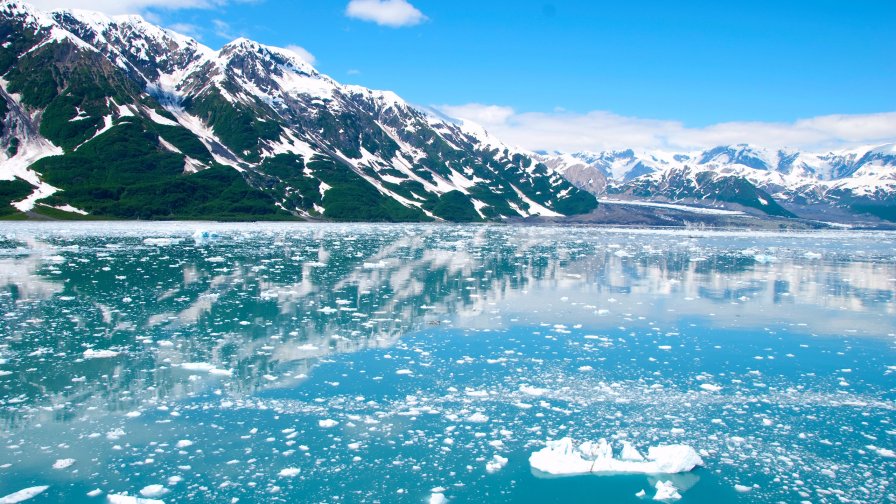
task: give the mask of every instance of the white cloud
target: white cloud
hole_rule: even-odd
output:
[[[98,11],[108,14],[118,14],[141,13],[150,8],[174,9],[197,8],[206,9],[220,6],[226,4],[228,0],[31,0],[30,3],[40,10],[63,9],[71,8]]]
[[[175,24],[168,25],[167,28],[177,33],[191,37],[198,40],[202,40],[201,28],[196,25],[188,23],[173,23]],[[150,22],[156,22],[155,20]]]
[[[286,49],[292,52],[303,61],[313,66],[316,62],[316,57],[306,49],[300,46],[296,45],[289,45],[284,49]]]
[[[373,22],[383,26],[398,27],[415,25],[424,21],[428,18],[420,11],[405,0],[351,0],[346,8],[346,15],[350,17]]]
[[[623,116],[609,112],[597,111],[581,114],[560,111],[552,113],[532,112],[520,113],[509,107],[473,103],[459,106],[444,105],[434,107],[447,115],[479,123],[490,132],[507,143],[531,150],[596,151],[629,148],[640,149],[687,150],[703,149],[721,145],[748,143],[774,148],[787,147],[806,149],[825,149],[896,142],[896,112],[852,115],[829,115],[797,120],[791,123],[775,122],[729,122],[700,127],[689,127],[678,121],[649,119]]]

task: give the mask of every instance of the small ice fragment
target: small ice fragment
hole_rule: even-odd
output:
[[[443,493],[432,493],[429,500],[429,504],[443,504],[447,503],[447,499]]]
[[[520,385],[519,390],[524,394],[534,396],[542,396],[548,392],[547,389],[526,385]]]
[[[413,373],[411,370],[407,369],[399,369],[401,370],[397,370],[396,373],[398,375],[412,375]]]
[[[486,467],[486,471],[491,474],[495,473],[499,471],[505,467],[509,460],[496,454],[491,461],[487,462]]]
[[[156,484],[146,486],[140,490],[140,494],[145,497],[151,498],[160,497],[169,492],[170,491],[163,486],[164,485]]]
[[[61,470],[66,469],[70,467],[76,463],[76,459],[69,458],[67,459],[59,459],[52,465],[53,469]]]
[[[181,368],[188,371],[200,371],[207,372],[214,368],[214,365],[204,362],[189,362],[180,364]]]
[[[653,499],[658,501],[671,500],[678,500],[682,498],[674,484],[670,481],[658,481],[655,486],[657,491]]]
[[[139,498],[134,496],[115,494],[111,494],[107,496],[108,504],[165,504],[164,501],[150,498]]]
[[[751,491],[752,487],[739,484],[735,484],[734,487],[735,491],[739,492],[740,493],[746,493]]]
[[[177,449],[178,448],[185,448],[193,445],[193,442],[189,440],[179,440],[176,444]]]
[[[319,421],[318,424],[321,428],[331,428],[336,426],[339,422],[332,419],[325,419]]]
[[[100,489],[98,488],[87,492],[86,496],[90,497],[96,497],[102,494],[104,492]]]
[[[875,451],[879,456],[887,458],[896,458],[896,452],[890,449],[878,448]]]
[[[700,388],[706,391],[711,392],[716,392],[721,391],[722,387],[718,385],[706,383],[700,384]]]
[[[109,350],[101,350],[87,349],[83,354],[83,358],[88,359],[96,359],[113,358],[119,356],[120,352]]]
[[[636,497],[641,498],[643,499],[646,495],[646,491],[642,489],[643,490],[641,490],[635,494]]]
[[[50,486],[36,486],[27,488],[26,488],[0,498],[0,504],[14,504],[26,501],[35,497],[46,491]]]
[[[297,476],[300,472],[300,468],[286,468],[281,470],[278,474],[279,477],[293,477]]]
[[[476,423],[485,423],[489,421],[489,417],[485,415],[480,412],[476,412],[468,417],[466,420],[467,422]]]

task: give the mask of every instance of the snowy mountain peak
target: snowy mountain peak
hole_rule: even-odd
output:
[[[54,25],[53,20],[43,12],[37,10],[27,3],[13,0],[7,1],[0,2],[0,16],[7,19],[17,19],[20,23],[33,29],[50,27]]]

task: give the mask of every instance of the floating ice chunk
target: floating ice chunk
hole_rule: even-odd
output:
[[[735,491],[739,492],[740,493],[746,493],[751,491],[752,487],[739,484],[735,484],[734,487]]]
[[[69,458],[67,459],[59,459],[55,461],[53,465],[53,469],[61,470],[66,469],[70,467],[76,463],[76,459]]]
[[[646,491],[642,489],[634,495],[639,498],[644,498],[646,495]]]
[[[180,364],[181,369],[197,372],[205,372],[212,375],[223,376],[232,376],[233,371],[231,370],[217,368],[217,367],[210,363],[204,362],[189,362]]]
[[[893,450],[882,448],[876,448],[875,451],[879,456],[887,458],[896,458],[896,454]]]
[[[26,501],[35,497],[46,491],[50,486],[36,486],[27,488],[26,488],[0,498],[0,504],[14,504]]]
[[[448,501],[444,494],[439,492],[436,492],[431,494],[429,501],[429,504],[444,504],[448,502]]]
[[[706,383],[700,384],[700,388],[706,391],[711,392],[716,392],[721,391],[722,387],[718,385]]]
[[[294,468],[286,468],[281,470],[278,474],[279,477],[293,477],[297,476],[300,472],[300,468],[296,468],[292,467]]]
[[[657,490],[653,500],[662,501],[680,500],[682,498],[674,484],[670,481],[658,481],[655,486],[656,490]]]
[[[101,489],[97,488],[86,493],[87,497],[98,497],[100,494],[101,496],[103,492]]]
[[[180,239],[174,238],[147,238],[143,240],[144,245],[151,246],[157,246],[161,247],[164,246],[169,246],[180,242]]]
[[[193,442],[189,440],[179,440],[176,444],[177,449],[178,448],[185,448],[193,445]]]
[[[526,385],[522,385],[518,388],[522,393],[533,396],[541,396],[545,395],[548,391],[547,389]]]
[[[88,359],[96,359],[113,358],[119,356],[120,352],[109,350],[101,350],[87,349],[83,354],[83,358]]]
[[[396,373],[398,375],[411,375],[414,373],[409,369],[399,369],[401,370],[397,370]]]
[[[339,422],[332,419],[325,419],[319,421],[318,424],[321,428],[332,428],[336,426]]]
[[[160,497],[164,495],[170,491],[162,485],[158,484],[153,484],[147,486],[140,490],[140,494],[145,497],[151,498]]]
[[[192,371],[200,371],[207,372],[216,367],[210,363],[204,362],[189,362],[180,364],[180,367],[185,370]]]
[[[489,417],[480,412],[477,412],[467,417],[466,421],[473,423],[485,423],[489,421]]]
[[[496,454],[486,465],[486,471],[491,474],[495,473],[499,471],[505,467],[508,462],[508,459]]]
[[[109,494],[107,498],[109,504],[165,504],[164,501],[150,498],[139,498],[134,496],[114,494]]]
[[[758,254],[754,256],[754,260],[758,263],[763,264],[770,264],[778,261],[776,257],[764,254]]]
[[[640,455],[633,447],[623,447],[622,458],[614,458],[612,448],[605,439],[600,439],[597,443],[587,442],[577,447],[569,437],[554,441],[549,441],[546,447],[531,454],[529,461],[532,468],[541,472],[554,475],[569,475],[615,473],[670,474],[688,472],[703,464],[703,460],[692,447],[685,445],[663,445],[648,448],[647,456],[638,460],[635,454]]]

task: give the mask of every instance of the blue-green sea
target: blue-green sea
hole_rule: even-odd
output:
[[[478,225],[121,223],[3,223],[0,233],[0,502],[20,502],[24,489],[37,488],[25,503],[512,502],[653,502],[657,482],[672,482],[685,503],[752,502],[895,502],[896,491],[896,233],[840,231],[792,233]],[[551,441],[567,437],[579,442],[607,439],[617,449],[624,440],[646,453],[649,446],[683,444],[699,452],[703,465],[681,474],[610,474],[557,477],[532,469],[528,457]]]

